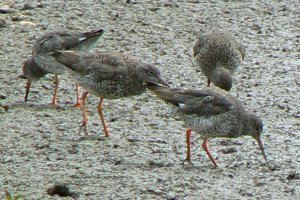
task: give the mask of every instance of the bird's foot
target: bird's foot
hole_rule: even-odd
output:
[[[184,164],[186,163],[191,166],[195,166],[194,165],[191,160],[190,158],[186,158],[182,163],[182,165],[186,165]]]
[[[79,129],[79,135],[82,129],[85,135],[86,138],[88,136],[87,127],[86,129],[86,124],[83,123],[83,125],[82,123]]]
[[[74,104],[73,107],[76,108],[82,108],[82,106],[83,108],[82,103],[78,102]]]
[[[56,102],[52,102],[48,104],[50,107],[54,108],[58,107],[57,103]]]

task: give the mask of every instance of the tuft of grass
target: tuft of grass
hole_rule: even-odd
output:
[[[5,193],[5,200],[19,200],[24,198],[24,195],[18,194],[19,195],[14,195],[10,192],[6,190]]]

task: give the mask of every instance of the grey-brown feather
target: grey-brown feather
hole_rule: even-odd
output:
[[[37,81],[41,78],[45,76],[45,75],[49,73],[48,71],[42,68],[35,62],[33,58],[30,58],[23,62],[23,68],[22,66],[23,72],[23,77],[31,81]]]
[[[165,101],[174,105],[179,116],[181,116],[187,127],[189,127],[194,131],[199,133],[203,136],[212,137],[237,137],[241,135],[248,135],[255,134],[254,132],[255,126],[261,122],[261,120],[253,114],[244,110],[244,109],[239,101],[226,91],[214,87],[206,89],[197,90],[175,89],[152,85],[148,87],[151,90],[160,98]],[[249,119],[255,119],[257,122],[250,124]]]
[[[96,43],[99,38],[102,34],[103,31],[100,28],[100,30],[82,33],[78,32],[62,30],[60,31],[54,31],[48,32],[40,36],[35,43],[33,49],[33,57],[36,63],[44,69],[54,74],[60,74],[64,72],[65,68],[52,57],[49,53],[56,50],[88,50],[92,48]]]
[[[111,99],[141,94],[146,90],[146,86],[145,82],[154,80],[154,82],[159,83],[161,76],[159,71],[155,66],[143,63],[138,60],[122,54],[116,53],[97,53],[99,54],[70,51],[57,51],[51,56],[54,56],[58,62],[65,65],[68,68],[72,75],[76,77],[79,84],[95,95]]]
[[[235,72],[237,68],[241,63],[244,58],[245,54],[245,48],[232,34],[225,30],[213,29],[203,34],[200,35],[195,44],[193,48],[194,54],[195,59],[200,68],[203,73],[210,81],[215,82],[222,82],[222,74],[230,82],[231,80],[231,75]],[[221,69],[222,67],[225,72],[219,74],[221,78],[217,77],[219,80],[214,81],[216,78],[218,69]],[[229,75],[225,75],[226,70],[228,70]],[[226,80],[224,81],[226,85]]]

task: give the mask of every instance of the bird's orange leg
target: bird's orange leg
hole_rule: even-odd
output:
[[[82,123],[80,129],[80,130],[83,129],[85,136],[88,136],[87,129],[86,130],[87,118],[87,111],[85,101],[86,103],[86,99],[88,95],[88,91],[84,91],[82,95],[82,106],[83,118]]]
[[[31,84],[31,82],[29,79],[27,82],[25,94],[24,101],[27,102],[28,100],[28,96]]]
[[[54,90],[53,94],[52,101],[50,104],[50,105],[55,106],[56,106],[56,99],[58,87],[59,81],[58,76],[59,75],[55,74],[54,79]]]
[[[205,151],[213,163],[213,164],[217,169],[218,165],[217,166],[216,162],[212,156],[211,155],[209,151],[207,146],[207,142],[208,138],[206,137],[205,137],[202,144],[202,147]]]
[[[73,107],[77,108],[81,108],[82,107],[82,103],[80,97],[80,90],[79,85],[80,84],[76,83],[76,102]]]
[[[102,111],[102,107],[103,97],[100,97],[100,100],[97,107],[100,119],[101,119],[102,124],[105,135],[105,137],[109,137],[109,133],[107,129],[107,128],[103,115]]]
[[[187,156],[183,163],[184,164],[185,162],[189,162],[188,163],[193,165],[192,161],[191,160],[191,152],[190,154],[191,149],[190,138],[191,134],[191,130],[192,129],[188,128],[186,130],[186,135],[187,151]]]

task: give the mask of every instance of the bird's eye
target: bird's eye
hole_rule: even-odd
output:
[[[153,75],[155,74],[151,71],[148,71],[148,75]]]

